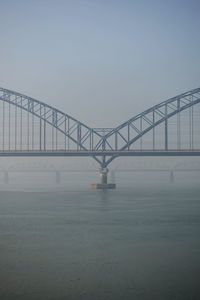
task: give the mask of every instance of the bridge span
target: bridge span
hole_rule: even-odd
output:
[[[0,88],[0,156],[74,156],[91,157],[96,160],[100,167],[101,184],[96,185],[97,188],[114,188],[115,186],[107,183],[108,166],[115,159],[122,156],[200,156],[200,88],[189,91],[162,102],[148,109],[116,127],[117,128],[91,128],[67,114],[45,103],[11,90]]]
[[[126,157],[137,156],[199,156],[200,154],[200,150],[152,150],[128,150],[124,151],[116,150],[109,150],[105,151],[101,150],[95,151],[90,150],[86,151],[62,151],[58,150],[52,151],[45,150],[47,151],[35,151],[31,150],[25,151],[12,151],[14,150],[6,151],[5,150],[0,152],[0,156],[5,157],[13,156],[20,157],[24,157],[22,156],[29,157],[27,156],[38,157],[50,157],[54,156],[67,157],[65,156],[72,157],[72,156],[79,157],[88,157],[88,156],[93,158],[98,156],[102,157],[103,156],[109,156],[113,157],[115,154],[117,157],[122,156]]]

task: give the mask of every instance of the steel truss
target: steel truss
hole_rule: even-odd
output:
[[[92,156],[104,169],[115,158],[119,156],[143,155],[142,152],[146,155],[141,143],[141,151],[134,151],[131,147],[140,139],[140,141],[148,132],[152,131],[152,149],[149,149],[149,153],[153,153],[156,155],[168,155],[173,155],[173,149],[169,149],[169,129],[168,120],[177,114],[177,139],[179,154],[183,153],[180,148],[181,141],[180,126],[180,113],[185,110],[190,109],[190,150],[192,150],[193,138],[193,106],[200,102],[200,88],[195,89],[164,101],[152,107],[137,115],[115,128],[91,128],[70,116],[55,108],[45,103],[16,92],[4,88],[0,88],[0,99],[3,104],[3,125],[4,119],[5,102],[9,104],[9,110],[7,114],[9,119],[9,144],[8,149],[4,147],[4,127],[3,130],[3,148],[2,155],[46,155],[55,155],[59,154],[73,156]],[[19,152],[16,147],[11,152],[10,145],[10,105],[14,106],[28,114],[28,120],[26,126],[28,126],[28,135],[30,126],[29,113],[40,121],[40,137],[43,131],[43,145],[40,138],[40,150],[35,152],[33,148],[34,141],[32,136],[32,148],[28,148],[28,152],[21,148]],[[56,149],[49,149],[46,145],[47,136],[46,129],[47,124],[64,135],[65,140],[65,150],[58,149],[56,141]],[[164,147],[162,152],[158,151],[155,146],[155,128],[163,123],[164,125]],[[72,141],[75,148],[71,149],[67,143],[67,139]],[[29,133],[33,135],[33,128]],[[190,151],[185,151],[185,153],[190,153]]]

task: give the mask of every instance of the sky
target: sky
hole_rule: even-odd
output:
[[[0,86],[6,88],[17,91],[47,103],[65,112],[92,127],[114,127],[153,105],[179,94],[195,88],[200,87],[200,20],[199,16],[200,8],[200,1],[188,0],[161,1],[126,0],[11,0],[0,0],[0,35],[1,39],[0,56]]]

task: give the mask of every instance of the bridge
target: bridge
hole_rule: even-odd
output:
[[[107,184],[108,165],[115,159],[122,156],[200,156],[200,88],[195,89],[166,100],[138,114],[115,128],[92,128],[79,121],[67,114],[45,103],[8,89],[0,88],[0,156],[78,156],[91,157],[96,160],[100,167],[101,184],[94,185],[98,188],[114,188],[115,184]]]

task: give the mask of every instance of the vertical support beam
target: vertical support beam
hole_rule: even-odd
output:
[[[51,130],[52,142],[52,150],[54,150],[54,127],[53,125],[51,129],[53,130]]]
[[[118,150],[118,138],[117,134],[118,134],[116,130],[115,135],[115,150]]]
[[[177,107],[178,111],[177,116],[177,149],[180,150],[181,148],[181,138],[180,123],[180,99],[177,99]]]
[[[46,107],[44,107],[44,151],[46,151],[46,120],[45,122],[46,116]]]
[[[3,101],[3,114],[2,118],[3,124],[3,150],[4,152],[5,144],[5,101]]]
[[[56,127],[56,150],[58,150],[58,131]],[[56,126],[57,126],[57,125],[56,124]]]
[[[92,137],[93,133],[91,129],[90,130],[89,140],[90,146],[90,150],[92,150]]]
[[[11,146],[10,148],[11,144],[11,140],[10,133],[11,135],[10,124],[11,115],[10,117],[11,112],[10,105],[10,104],[9,102],[9,107],[8,112],[9,116],[8,117],[8,124],[9,122],[8,127],[8,132],[9,130],[8,135],[8,147],[10,151]]]
[[[143,126],[142,121],[142,116],[140,116],[140,134],[142,132],[143,128],[143,127],[142,124]],[[140,150],[142,150],[142,137],[140,137]]]
[[[92,140],[91,142],[92,144],[92,148],[90,149],[94,150],[94,133],[92,131],[92,138],[91,136]]]
[[[192,107],[190,107],[189,110],[189,148],[191,151],[192,147],[192,131],[191,116],[191,111]]]
[[[70,135],[69,131],[70,125],[70,121],[68,116],[67,125],[68,135]],[[68,136],[68,151],[70,148],[70,140]]]
[[[189,109],[189,147],[191,151],[193,149],[194,139],[193,129],[194,125],[193,120],[193,104]],[[191,95],[190,98],[191,104],[193,101],[193,95]]]
[[[54,150],[56,148],[57,151],[57,144],[58,140],[57,133],[57,112],[54,110],[52,110],[52,125],[53,123],[52,128],[52,150]],[[55,140],[54,137],[54,129],[56,130],[55,135]],[[56,142],[56,146],[55,144]]]
[[[39,149],[41,152],[42,148],[42,126],[41,111],[41,103],[40,106],[40,122],[39,127],[40,125],[39,132]]]
[[[102,150],[105,151],[105,138],[103,135],[102,144]],[[105,157],[104,155],[102,159],[103,161],[103,166],[105,163]]]
[[[20,150],[22,150],[22,109],[21,107],[20,110]],[[22,108],[22,96],[21,98],[21,106]]]
[[[194,129],[193,131],[194,127],[194,123],[193,110],[193,105],[191,108],[191,148],[193,151],[194,145]]]
[[[56,115],[56,133],[55,131],[56,137],[56,151],[58,148],[58,136],[57,123],[57,112]]]
[[[29,150],[29,118],[30,104],[30,100],[28,100],[28,105],[27,120],[27,150]]]
[[[130,148],[130,144],[129,146],[130,138],[130,124],[128,122],[128,151]]]
[[[17,107],[15,104],[15,150],[17,150]]]
[[[79,124],[77,124],[77,150],[81,149],[80,148],[81,138],[81,125]]]
[[[64,128],[65,134],[65,139],[64,141],[65,147],[64,146],[65,150],[66,152],[67,144],[67,135],[66,137],[67,128],[66,115],[65,118]]]
[[[33,111],[32,116],[32,150],[34,150],[34,104],[32,101],[32,113]]]
[[[57,112],[55,111],[53,111],[54,118],[55,132],[55,144],[56,142],[55,149],[57,150],[58,139],[57,124]]]
[[[155,127],[153,127],[153,150],[155,150]],[[153,118],[152,116],[153,120],[153,124],[155,124],[155,110],[153,110],[152,114],[153,112]]]
[[[169,150],[168,149],[168,126],[167,111],[167,103],[165,106],[165,151]]]

